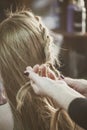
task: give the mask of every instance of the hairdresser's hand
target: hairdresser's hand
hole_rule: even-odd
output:
[[[31,82],[34,92],[39,95],[43,95],[51,97],[58,102],[58,104],[62,107],[67,110],[69,105],[71,101],[78,97],[85,97],[83,96],[71,88],[62,80],[52,80],[46,77],[40,77],[40,76],[29,69],[25,69],[27,70],[25,71],[29,73],[29,76],[28,76],[31,80]]]
[[[83,79],[76,79],[68,78],[64,78],[64,81],[72,88],[83,95],[87,97],[87,80]]]
[[[35,65],[32,69],[29,65],[26,69],[26,70],[31,69],[29,70],[33,71],[43,77],[49,77],[49,78],[54,80],[57,79],[56,75],[55,74],[50,68],[45,65],[47,64],[37,65],[39,64]],[[25,72],[26,74],[26,71]]]

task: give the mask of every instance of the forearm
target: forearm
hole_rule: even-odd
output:
[[[68,110],[68,108],[71,102],[77,98],[86,98],[84,96],[74,90],[70,88],[69,87],[69,91],[67,90],[63,90],[65,89],[61,87],[57,89],[60,89],[53,94],[53,99],[55,99],[61,107],[65,109],[67,112]],[[58,93],[58,91],[59,91],[59,92]]]

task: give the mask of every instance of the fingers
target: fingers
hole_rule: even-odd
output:
[[[26,71],[24,71],[24,74],[29,78],[33,89],[35,93],[41,95],[45,95],[45,94],[49,95],[49,92],[50,88],[49,88],[53,82],[53,81],[57,79],[56,76],[52,70],[44,64],[40,65],[42,66],[36,65],[32,68],[28,66],[26,69]]]
[[[56,76],[54,72],[44,64],[42,64],[39,69],[41,70],[41,76],[45,77],[49,77],[51,79],[55,80],[56,78]]]
[[[31,69],[32,68],[27,67],[26,70],[27,73],[28,71],[29,75],[28,76],[30,80],[31,84],[32,87],[35,93],[39,95],[44,95],[51,96],[55,94],[53,93],[56,93],[58,89],[57,85],[58,86],[60,87],[58,88],[62,88],[59,86],[65,86],[66,88],[66,83],[62,80],[53,80],[47,77],[42,77],[40,76]],[[45,75],[46,74],[45,71],[46,73],[45,66],[42,70],[42,71],[44,74]]]
[[[49,77],[49,78],[54,80],[57,79],[55,73],[49,68],[44,64],[40,65],[42,66],[38,65],[35,65],[32,69],[30,66],[26,68],[26,72],[25,70],[24,73],[27,77],[29,75],[28,70],[34,71],[36,73],[43,77]]]
[[[28,66],[24,72],[24,75],[26,75],[27,77],[29,77],[29,71],[33,71],[32,67]],[[28,71],[28,70],[30,70]]]
[[[47,68],[45,64],[44,64],[42,65],[41,65],[39,69],[41,70],[41,74],[43,77],[47,77]]]
[[[32,71],[28,70],[29,74],[29,78],[36,84],[38,84],[38,83],[40,79],[39,75]]]
[[[65,76],[64,81],[72,88],[76,87],[75,86],[74,80],[71,78],[66,78]]]
[[[27,67],[25,73],[28,73],[28,77],[30,80],[31,85],[33,89],[36,94],[39,94],[40,90],[39,92],[39,80],[40,80],[38,75],[35,73],[28,67],[28,69]],[[38,71],[37,67],[36,66],[35,68],[34,68],[37,73]],[[37,86],[38,86],[38,87],[37,88]]]
[[[45,84],[44,82],[50,80],[52,83],[52,80],[47,77],[42,77],[35,73],[35,72],[28,70],[29,74],[29,78],[37,85],[41,85],[40,84],[42,85],[42,83]]]
[[[40,66],[38,64],[33,67],[33,71],[36,73],[40,72],[39,71]]]
[[[48,67],[48,71],[47,74],[48,72],[48,77],[51,79],[56,80],[57,78],[54,72],[49,68]]]
[[[29,78],[30,78],[32,82],[31,81],[31,85],[35,93],[39,95],[46,96],[44,95],[50,96],[51,96],[51,95],[53,92],[54,87],[52,87],[52,84],[54,86],[55,80],[50,79],[47,77],[41,77],[37,74],[31,71],[29,73]]]
[[[68,78],[64,78],[64,80],[69,86],[70,87],[74,89],[74,90],[79,92],[82,93],[83,93],[84,89],[83,90],[83,85],[80,83],[82,82],[80,82],[76,79]],[[81,88],[81,86],[82,86],[82,87]]]

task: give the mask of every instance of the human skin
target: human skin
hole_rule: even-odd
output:
[[[0,106],[0,130],[13,130],[13,120],[11,111],[10,107],[8,103],[5,104]]]
[[[68,86],[64,80],[54,79],[56,80],[51,79],[47,77],[42,77],[35,73],[34,74],[34,69],[32,69],[29,67],[27,67],[25,72],[29,73],[28,78],[32,79],[31,80],[31,84],[35,93],[39,95],[46,95],[53,98],[53,99],[57,101],[60,106],[65,109],[68,110],[68,108],[70,104],[74,99],[82,97],[82,98],[86,98],[85,97],[73,89]]]
[[[72,88],[86,97],[87,97],[87,80],[83,79],[74,79],[66,77],[65,76],[64,80],[69,86],[70,87]]]

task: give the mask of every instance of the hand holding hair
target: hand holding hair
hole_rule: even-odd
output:
[[[87,80],[83,79],[74,79],[66,77],[65,76],[64,81],[72,88],[86,97],[87,97]]]
[[[29,66],[25,69],[28,70],[29,70],[33,71],[38,74],[42,76],[43,77],[49,77],[51,79],[55,80],[57,78],[54,72],[48,67],[47,66],[46,64],[38,65],[37,63],[33,68]],[[26,71],[23,73],[26,75],[30,74]]]
[[[30,73],[29,74],[29,76],[28,76],[31,80],[31,82],[34,92],[39,95],[46,95],[53,98],[55,100],[56,100],[61,107],[67,110],[69,106],[69,105],[72,101],[73,100],[76,98],[80,97],[84,98],[84,96],[74,90],[67,85],[65,81],[56,79],[57,80],[53,80],[47,77],[42,77],[37,74],[30,69],[28,68],[26,68],[26,72]]]

